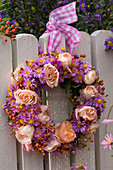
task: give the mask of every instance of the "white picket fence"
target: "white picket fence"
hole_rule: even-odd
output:
[[[2,108],[0,108],[0,166],[0,170],[69,170],[72,163],[78,162],[82,163],[87,162],[90,170],[113,170],[113,158],[110,157],[111,153],[109,150],[104,150],[100,144],[104,137],[105,131],[105,127],[100,123],[100,129],[96,132],[93,143],[89,143],[90,151],[85,150],[87,149],[78,150],[76,156],[69,153],[63,154],[53,155],[49,154],[45,157],[44,157],[36,152],[32,152],[28,153],[22,149],[21,145],[17,142],[14,136],[10,136],[10,128],[7,123],[7,117]],[[74,48],[73,53],[76,54],[86,54],[85,61],[88,61],[94,65],[99,71],[101,79],[104,79],[104,83],[106,88],[106,93],[110,94],[107,100],[107,106],[106,110],[102,115],[100,122],[107,116],[108,110],[113,103],[113,51],[105,52],[104,41],[107,37],[113,34],[109,31],[100,30],[93,33],[91,36],[85,32],[81,32],[81,42]],[[6,90],[10,81],[10,73],[15,69],[18,64],[22,64],[27,60],[33,59],[36,60],[38,56],[38,42],[37,38],[30,34],[22,34],[17,35],[16,40],[12,43],[10,39],[5,43],[1,37],[0,40],[0,107],[6,101],[5,97],[7,94]],[[61,122],[67,118],[68,114],[66,114],[72,110],[71,104],[68,101],[68,97],[63,90],[59,87],[50,89],[46,92],[46,98],[45,102],[50,105],[51,113],[51,118],[56,122]],[[45,52],[47,48],[48,35],[45,34],[40,37],[40,40],[39,40],[44,51]],[[66,47],[65,40],[63,36],[60,46]],[[109,128],[112,132],[112,124]],[[112,114],[111,117],[113,118]]]

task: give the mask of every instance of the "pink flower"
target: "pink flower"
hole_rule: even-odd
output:
[[[54,66],[49,63],[50,64],[45,64],[44,66],[44,70],[46,78],[47,78],[46,82],[49,87],[53,88],[54,86],[57,87],[58,86],[59,74],[59,73],[55,66]]]
[[[105,119],[101,122],[106,125],[112,122],[113,122],[113,119]]]
[[[22,144],[28,145],[32,143],[32,139],[34,131],[34,127],[31,127],[28,125],[24,126],[21,126],[18,131],[17,131],[15,135],[18,141]]]
[[[85,74],[84,79],[85,84],[91,84],[95,81],[96,77],[97,79],[96,72],[95,70],[91,70]]]
[[[54,136],[54,140],[51,142],[50,143],[50,144],[45,147],[45,150],[48,152],[52,152],[56,150],[58,146],[59,148],[61,145],[61,143],[58,137],[56,136]]]
[[[32,145],[33,144],[22,144],[22,146],[25,151],[30,152],[31,150],[34,151],[34,149]]]
[[[60,124],[58,126],[57,125],[55,129],[56,129],[55,135],[59,137],[61,141],[61,142],[66,143],[64,142],[68,143],[74,141],[74,140],[76,137],[76,135],[72,127],[72,126],[71,122],[67,121],[64,121],[64,122]]]
[[[57,56],[59,56],[58,60],[61,61],[63,67],[66,68],[70,66],[71,65],[72,57],[69,53],[62,53]]]
[[[111,145],[113,142],[113,137],[110,133],[110,135],[106,134],[105,139],[107,140],[103,140],[101,144],[104,145],[104,149],[108,148],[108,146],[111,151],[112,149]]]
[[[49,117],[50,113],[49,106],[47,105],[41,105],[41,110],[42,112],[37,115],[37,118],[41,121],[39,122],[44,122],[42,123],[49,121],[50,119],[50,115]]]
[[[23,105],[21,104],[30,105],[36,104],[38,99],[39,99],[38,95],[33,91],[29,90],[22,90],[18,89],[15,93],[14,91],[14,96],[16,100],[16,103]]]
[[[96,86],[91,85],[87,85],[85,89],[81,90],[80,93],[82,93],[85,98],[88,99],[92,98],[93,97],[98,95],[98,92],[96,88],[94,87]]]
[[[14,72],[13,73],[13,77],[11,77],[11,82],[13,86],[17,86],[17,82],[19,77],[19,75],[18,71],[25,68],[24,67],[23,65],[18,65]]]
[[[90,121],[96,121],[97,119],[97,110],[93,107],[89,106],[85,106],[80,109],[78,108],[75,109],[75,115],[77,120],[81,117],[84,119],[88,119]]]

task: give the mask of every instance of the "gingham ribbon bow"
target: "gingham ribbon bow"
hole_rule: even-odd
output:
[[[67,46],[68,45],[71,54],[73,49],[77,44],[78,44],[81,38],[80,34],[77,29],[74,28],[66,24],[74,23],[73,22],[77,21],[77,17],[75,9],[76,2],[72,2],[74,3],[71,3],[62,7],[56,9],[51,12],[49,17],[49,21],[46,25],[47,31],[45,33],[49,32],[48,43],[47,50],[48,52],[52,52],[56,50],[56,49],[59,45],[61,41],[62,37],[62,35],[64,35]]]

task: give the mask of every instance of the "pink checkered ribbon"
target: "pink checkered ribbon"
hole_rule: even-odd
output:
[[[47,51],[50,52],[55,51],[56,49],[59,45],[61,41],[62,37],[62,35],[64,35],[67,46],[68,45],[71,54],[73,49],[80,41],[81,40],[81,36],[77,29],[74,28],[66,24],[74,23],[73,22],[77,21],[77,17],[75,9],[76,2],[73,2],[69,4],[62,7],[56,9],[51,12],[49,17],[49,21],[46,25],[47,31],[45,33],[49,32],[48,42]]]

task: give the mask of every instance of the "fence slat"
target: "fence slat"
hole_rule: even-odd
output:
[[[51,89],[47,89],[46,96],[47,101],[46,99],[47,104],[49,104],[51,112],[51,118],[55,123],[59,123],[65,120],[67,120],[66,119],[68,115],[67,100],[68,100],[64,90],[59,87]],[[68,170],[70,166],[70,153],[62,154],[59,153],[58,155],[47,154],[49,155],[46,158],[46,165],[45,163],[46,170]],[[43,34],[40,38],[40,43],[42,47],[44,52],[46,52],[47,48],[48,36],[48,34]],[[62,40],[59,46],[60,47],[65,47],[65,39],[66,38],[62,37]]]
[[[16,38],[15,42],[13,42],[13,54],[14,68],[16,68],[16,66],[23,63],[27,60],[32,60],[30,59],[36,60],[38,55],[38,40],[33,35],[29,34],[19,34],[21,35],[17,35]],[[32,152],[28,153],[25,151],[19,146],[18,147],[18,154],[19,170],[37,170],[43,170],[43,157],[42,155],[35,152]]]
[[[79,150],[76,151],[78,152],[74,155],[71,155],[71,163],[80,163],[78,162],[82,163],[87,162],[90,170],[95,170],[95,142],[92,143],[88,142],[88,147],[90,147],[90,151],[86,151],[88,150],[86,148]],[[81,31],[80,33],[81,35],[81,40],[79,44],[74,48],[73,53],[74,54],[80,55],[81,54],[86,54],[86,59],[85,57],[84,61],[89,61],[87,62],[91,63],[91,44],[90,35],[87,33]],[[71,108],[71,106],[69,107]],[[73,110],[69,110],[71,111]]]
[[[97,70],[99,70],[100,76],[100,78],[104,80],[104,84],[106,89],[106,93],[109,94],[108,98],[106,98],[107,102],[107,107],[104,113],[102,113],[102,118],[100,122],[101,123],[103,119],[104,119],[107,117],[108,111],[113,103],[113,51],[110,51],[106,52],[105,49],[104,43],[105,39],[111,36],[113,36],[113,33],[109,31],[101,30],[100,31],[96,31],[91,35],[92,51],[93,63],[96,67]],[[101,145],[97,148],[96,149],[96,159],[97,165],[96,169],[99,170],[112,170],[113,168],[113,160],[111,156],[112,152],[111,153],[109,149],[104,150],[102,145],[100,144],[104,138],[105,132],[105,126],[102,124],[100,124],[99,134],[97,134],[98,143]],[[109,124],[111,125],[108,125],[108,130],[109,134],[110,132],[112,133],[113,124]],[[113,110],[109,118],[112,118],[113,120]]]
[[[6,101],[5,95],[6,97],[7,93],[7,88],[10,83],[10,79],[12,70],[12,51],[11,42],[10,38],[7,38],[7,42],[3,42],[5,41],[3,39],[7,37],[3,36],[2,35],[2,39],[0,36],[0,169],[3,170],[9,169],[13,170],[17,170],[17,164],[16,147],[16,142],[15,137],[11,136],[10,135],[11,128],[8,125],[6,119],[7,121],[7,117],[4,112],[2,108],[1,107]]]

